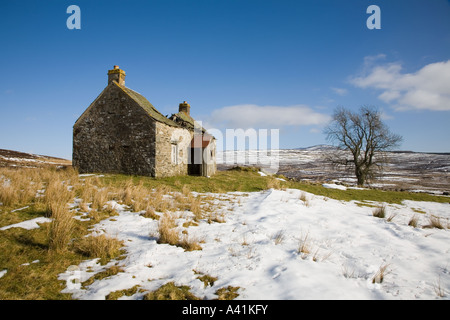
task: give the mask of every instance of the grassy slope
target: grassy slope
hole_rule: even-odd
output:
[[[77,265],[87,257],[72,249],[59,252],[54,252],[49,249],[49,224],[42,224],[40,229],[28,230],[17,228],[0,231],[0,271],[7,269],[7,273],[0,279],[0,299],[71,299],[69,295],[60,293],[63,283],[57,279],[58,274],[63,272],[71,265]],[[404,200],[450,202],[448,197],[435,196],[421,193],[414,193],[374,190],[357,190],[349,189],[345,191],[325,188],[319,185],[288,181],[281,181],[273,177],[262,177],[254,169],[239,169],[219,172],[211,178],[183,176],[158,179],[146,177],[133,177],[121,175],[107,175],[100,179],[87,177],[86,180],[96,181],[111,187],[119,188],[128,182],[132,181],[134,185],[142,184],[145,188],[153,188],[163,185],[169,186],[172,191],[180,191],[187,186],[191,191],[204,192],[231,192],[236,191],[249,192],[265,190],[270,187],[295,188],[318,195],[340,200],[348,201],[352,200],[361,201],[367,200],[394,203],[400,203]],[[33,202],[27,203],[17,203],[6,206],[0,206],[0,227],[41,216],[46,214],[42,207]],[[90,222],[76,222],[73,238],[79,239],[88,233],[89,225],[98,221],[98,217]],[[12,213],[14,209],[22,208],[28,205],[28,207]],[[102,213],[100,218],[105,218],[108,213]],[[38,263],[30,263],[38,259]]]
[[[358,201],[375,201],[400,204],[403,200],[428,201],[445,203],[450,202],[450,197],[439,196],[423,193],[414,193],[395,191],[385,191],[377,189],[368,189],[364,190],[352,189],[342,190],[326,188],[321,185],[295,181],[281,181],[272,176],[260,176],[255,169],[249,168],[239,168],[234,170],[220,171],[210,178],[202,177],[185,176],[162,178],[158,179],[147,177],[133,177],[122,175],[109,175],[104,178],[105,182],[114,185],[132,178],[134,185],[141,181],[149,188],[154,188],[162,184],[166,185],[177,191],[181,191],[182,186],[187,185],[190,190],[198,192],[231,192],[235,191],[252,192],[265,190],[271,187],[280,187],[297,189],[338,200],[349,201],[353,200]]]

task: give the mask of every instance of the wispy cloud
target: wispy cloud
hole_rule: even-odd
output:
[[[361,88],[373,88],[381,91],[379,98],[383,101],[390,104],[397,110],[423,110],[450,111],[450,60],[428,64],[419,70],[413,73],[403,73],[401,63],[391,63],[379,65],[375,65],[375,59],[365,59],[365,70],[362,75],[354,77],[349,81],[354,85]]]
[[[328,122],[330,118],[327,114],[320,113],[305,105],[281,106],[262,106],[251,104],[241,104],[243,105],[226,106],[222,108],[214,110],[207,122],[209,125],[233,128],[279,128],[287,126],[295,126],[322,125]]]
[[[341,96],[343,96],[347,95],[348,91],[348,90],[344,88],[340,88],[332,87],[331,89],[337,94]]]

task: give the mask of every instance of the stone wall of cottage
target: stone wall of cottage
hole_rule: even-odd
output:
[[[211,176],[215,174],[217,170],[216,159],[216,140],[212,139],[208,146],[203,150],[203,167],[202,174],[205,176]]]
[[[138,175],[155,176],[155,167],[156,121],[149,117],[140,106],[116,86],[108,86],[78,120],[73,129],[73,165],[82,173],[93,172],[120,173]]]
[[[188,175],[188,156],[189,148],[193,133],[186,129],[182,128],[172,127],[159,122],[156,123],[155,156],[155,177],[164,177],[178,175]]]

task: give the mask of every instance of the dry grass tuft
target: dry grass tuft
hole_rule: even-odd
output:
[[[385,276],[391,272],[392,271],[388,270],[389,264],[382,264],[379,269],[373,277],[372,279],[372,283],[382,283],[384,280]]]
[[[52,221],[50,225],[48,236],[49,242],[49,249],[53,251],[60,252],[64,251],[69,248],[67,246],[72,237],[74,229],[74,220],[72,214],[68,209],[65,203],[59,202],[53,202],[49,204],[49,206],[51,211]]]
[[[446,229],[446,227],[438,216],[430,215],[429,218],[429,224],[422,227],[425,228],[433,228],[442,229]]]
[[[274,177],[270,177],[267,181],[266,189],[281,189],[281,180],[278,179]]]
[[[198,239],[194,237],[189,237],[189,235],[188,234],[184,234],[181,239],[176,245],[181,247],[187,251],[202,250],[202,248]]]
[[[218,297],[218,300],[232,300],[238,297],[240,295],[236,292],[241,288],[239,287],[235,287],[229,286],[227,287],[221,288],[216,291],[215,293]]]
[[[418,225],[418,223],[419,217],[417,215],[415,215],[409,220],[408,225],[414,227],[415,229]]]
[[[373,210],[372,214],[374,217],[381,218],[385,218],[386,216],[387,210],[385,205],[381,205],[383,206],[378,207],[374,210]]]
[[[176,227],[175,219],[172,214],[166,213],[160,218],[158,226],[158,230],[159,236],[158,243],[165,244],[176,245],[178,244],[180,240],[180,236],[177,228]]]
[[[122,253],[123,242],[117,239],[104,234],[96,236],[92,235],[80,239],[74,243],[74,250],[79,253],[85,256],[89,257],[100,258],[101,263],[104,264],[111,259],[119,257]]]
[[[275,244],[278,245],[282,243],[284,241],[285,237],[285,230],[279,230],[281,231],[276,232],[273,237]]]
[[[305,257],[311,253],[311,247],[309,237],[309,232],[304,235],[301,235],[300,239],[299,240],[299,244],[297,249],[297,253],[300,254],[302,254],[302,257]]]
[[[105,300],[117,300],[122,297],[125,296],[131,296],[137,293],[140,286],[138,285],[136,285],[131,288],[122,290],[119,290],[111,292],[106,296],[105,295]]]
[[[176,286],[174,282],[169,282],[162,286],[156,290],[148,293],[144,295],[144,300],[201,300],[197,297],[190,292],[190,287],[186,286]]]

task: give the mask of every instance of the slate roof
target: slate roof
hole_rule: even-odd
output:
[[[118,85],[114,80],[113,82],[114,84],[121,89],[129,96],[143,109],[154,119],[165,124],[170,125],[168,126],[180,127],[180,125],[176,123],[159,112],[145,97],[133,90],[124,86],[122,86]]]

